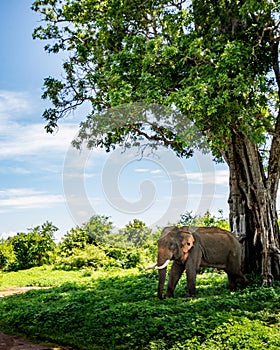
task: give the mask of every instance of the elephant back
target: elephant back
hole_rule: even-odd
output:
[[[187,231],[193,235],[195,239],[195,244],[199,246],[200,250],[201,250],[203,259],[207,262],[215,263],[220,264],[226,263],[228,258],[229,254],[239,255],[241,251],[241,246],[236,237],[229,231],[214,227],[184,227],[183,229],[185,233]]]

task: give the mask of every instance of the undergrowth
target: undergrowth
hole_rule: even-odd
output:
[[[76,350],[115,349],[174,350],[185,349],[276,349],[280,349],[280,284],[276,282],[273,288],[260,288],[258,281],[251,281],[251,285],[242,291],[230,292],[227,288],[227,282],[225,273],[205,272],[197,276],[197,298],[185,299],[185,279],[181,279],[175,293],[175,298],[161,301],[156,298],[157,284],[157,274],[135,269],[127,270],[115,269],[111,271],[59,271],[48,266],[17,272],[0,274],[1,290],[10,286],[36,285],[53,287],[45,290],[33,290],[23,294],[0,299],[0,329],[5,332],[23,334],[31,339],[53,342],[61,345],[70,346]]]

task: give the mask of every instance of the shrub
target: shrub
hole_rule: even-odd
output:
[[[83,249],[74,248],[70,256],[59,256],[56,261],[55,266],[61,268],[68,270],[73,269],[78,269],[85,268],[89,267],[95,269],[99,269],[103,268],[106,269],[110,267],[120,267],[126,269],[133,268],[140,264],[141,260],[141,256],[143,252],[134,248],[132,249],[128,249],[115,247],[111,247],[106,245],[93,245],[89,244]]]
[[[14,253],[12,245],[9,239],[5,241],[3,241],[0,245],[0,269],[10,270],[8,269],[15,264],[16,258],[15,254]]]
[[[66,234],[62,239],[62,242],[59,244],[58,249],[58,254],[65,257],[73,255],[75,249],[77,250],[85,248],[88,242],[88,239],[87,234],[82,228],[78,227],[74,228],[73,228],[68,232]]]
[[[85,267],[89,267],[95,269],[103,268],[109,266],[113,264],[113,259],[108,258],[104,250],[97,246],[93,245],[86,245],[84,249],[73,248],[71,256],[58,257],[56,261],[55,266],[64,269],[68,270],[73,269],[80,269]]]
[[[77,250],[85,249],[87,245],[97,245],[101,243],[106,243],[110,235],[113,228],[112,222],[110,222],[108,217],[104,216],[95,215],[90,218],[88,222],[84,223],[81,227],[72,228],[62,239],[61,243],[59,244],[59,248],[58,253],[65,257],[70,256],[76,254]]]
[[[10,238],[6,241],[6,249],[10,249],[11,258],[6,259],[5,263],[7,269],[16,271],[17,270],[27,269],[32,267],[39,266],[50,263],[53,261],[54,252],[56,247],[54,240],[54,233],[59,229],[49,222],[47,222],[42,225],[29,229],[29,233],[19,233],[15,236]],[[2,250],[3,263],[5,255]]]
[[[137,266],[141,261],[141,256],[142,250],[134,248],[125,248],[113,247],[105,246],[104,248],[107,256],[114,259],[114,266],[121,267],[125,269],[133,268]]]

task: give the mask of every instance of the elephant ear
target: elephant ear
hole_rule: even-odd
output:
[[[182,241],[182,247],[183,251],[185,254],[188,253],[189,250],[194,246],[195,240],[192,234],[188,233],[185,233],[184,231],[184,237]]]

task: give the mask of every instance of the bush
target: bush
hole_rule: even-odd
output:
[[[108,217],[96,215],[91,217],[89,221],[85,223],[80,227],[73,228],[68,232],[66,234],[59,245],[58,254],[65,257],[68,257],[74,254],[79,250],[85,249],[87,245],[97,245],[101,243],[106,243],[109,237],[112,233],[113,226],[112,222],[110,222]]]
[[[1,244],[1,255],[2,268],[5,267],[6,269],[16,271],[25,269],[50,263],[53,261],[54,253],[56,246],[54,240],[54,234],[58,229],[51,222],[47,222],[40,226],[30,229],[28,233],[18,233],[16,236],[8,238],[5,242]]]
[[[67,269],[89,267],[96,269],[111,267],[120,267],[125,269],[137,267],[143,262],[150,261],[150,254],[155,255],[155,246],[152,250],[150,244],[153,237],[152,232],[143,222],[136,219],[128,224],[125,228],[117,233],[112,233],[112,223],[108,221],[108,217],[100,216],[93,216],[87,223],[83,224],[81,228],[77,227],[68,232],[63,238],[58,247],[58,257],[55,265]],[[143,248],[138,247],[143,246]]]
[[[134,248],[126,249],[128,248],[109,247],[105,247],[106,255],[109,257],[113,258],[115,262],[114,265],[126,269],[133,268],[140,264],[141,260],[141,254],[142,250]]]
[[[74,228],[73,228],[68,232],[66,234],[62,239],[62,241],[59,245],[58,248],[58,254],[65,257],[73,255],[74,250],[77,249],[81,249],[85,248],[88,242],[88,238],[87,234],[82,228],[78,227]]]
[[[16,259],[11,242],[8,240],[4,241],[0,244],[0,269],[10,270],[8,269],[15,264]]]
[[[106,269],[110,267],[120,267],[124,269],[134,268],[141,263],[141,257],[144,252],[136,249],[128,249],[115,247],[111,247],[106,245],[91,245],[89,244],[83,249],[74,248],[70,256],[58,256],[54,266],[68,270],[73,269],[89,268],[98,269]]]
[[[104,268],[113,264],[113,259],[108,258],[105,252],[100,247],[93,245],[88,245],[83,249],[74,248],[71,255],[63,257],[63,256],[57,258],[55,265],[57,267],[68,270],[72,269],[91,268],[95,269]]]

